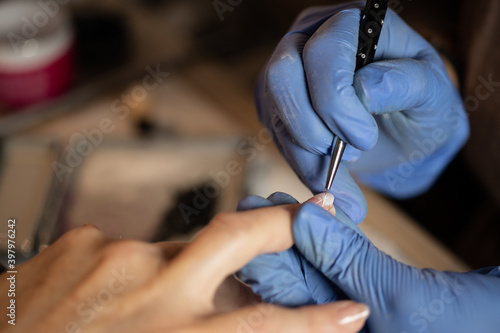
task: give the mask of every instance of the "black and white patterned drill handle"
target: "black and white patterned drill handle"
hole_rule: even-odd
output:
[[[377,46],[384,22],[385,17],[388,6],[388,0],[368,0],[362,17],[359,34],[356,66],[356,70],[372,62],[373,62],[377,47]]]

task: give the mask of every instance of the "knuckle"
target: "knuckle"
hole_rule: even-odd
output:
[[[265,74],[267,91],[272,95],[276,94],[280,89],[282,85],[282,80],[285,75],[286,71],[286,65],[283,60],[278,60],[271,62],[268,66]]]
[[[271,88],[278,88],[285,89],[289,83],[290,74],[302,67],[302,63],[300,53],[296,46],[298,40],[306,37],[293,33],[285,36],[280,42],[266,68],[265,77],[268,89]]]
[[[77,244],[86,243],[92,242],[104,238],[104,234],[94,225],[87,224],[83,226],[73,229],[64,234],[61,238],[61,242],[65,245],[74,246],[76,242]]]
[[[125,262],[128,264],[140,264],[152,256],[154,252],[151,250],[154,245],[134,240],[124,240],[111,243],[105,248],[102,255],[104,262],[113,263],[120,263]]]

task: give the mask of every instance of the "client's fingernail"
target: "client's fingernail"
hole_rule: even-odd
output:
[[[315,196],[307,201],[308,202],[316,204],[320,206],[331,213],[331,214],[335,216],[336,215],[336,211],[334,205],[334,198],[333,194],[329,193],[322,193]]]
[[[370,313],[369,307],[364,304],[351,302],[353,303],[348,305],[339,311],[339,325],[347,325],[355,322],[361,320],[366,320]]]

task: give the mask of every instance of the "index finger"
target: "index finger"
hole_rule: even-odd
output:
[[[218,287],[226,277],[239,269],[256,256],[263,253],[284,251],[293,245],[292,226],[292,217],[299,204],[278,206],[236,213],[222,213],[217,215],[189,246],[174,259],[164,273],[169,282],[175,284],[184,295],[200,304],[211,304],[214,295]]]

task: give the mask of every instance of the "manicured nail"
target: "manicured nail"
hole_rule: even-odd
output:
[[[339,311],[339,315],[341,319],[339,321],[339,325],[347,325],[355,322],[361,320],[366,320],[370,313],[369,307],[364,304],[351,302],[353,303],[348,305]]]
[[[335,216],[336,215],[336,211],[334,205],[334,198],[333,194],[329,193],[321,193],[308,200],[307,202],[313,203],[319,206],[320,206],[331,213],[331,214]]]

